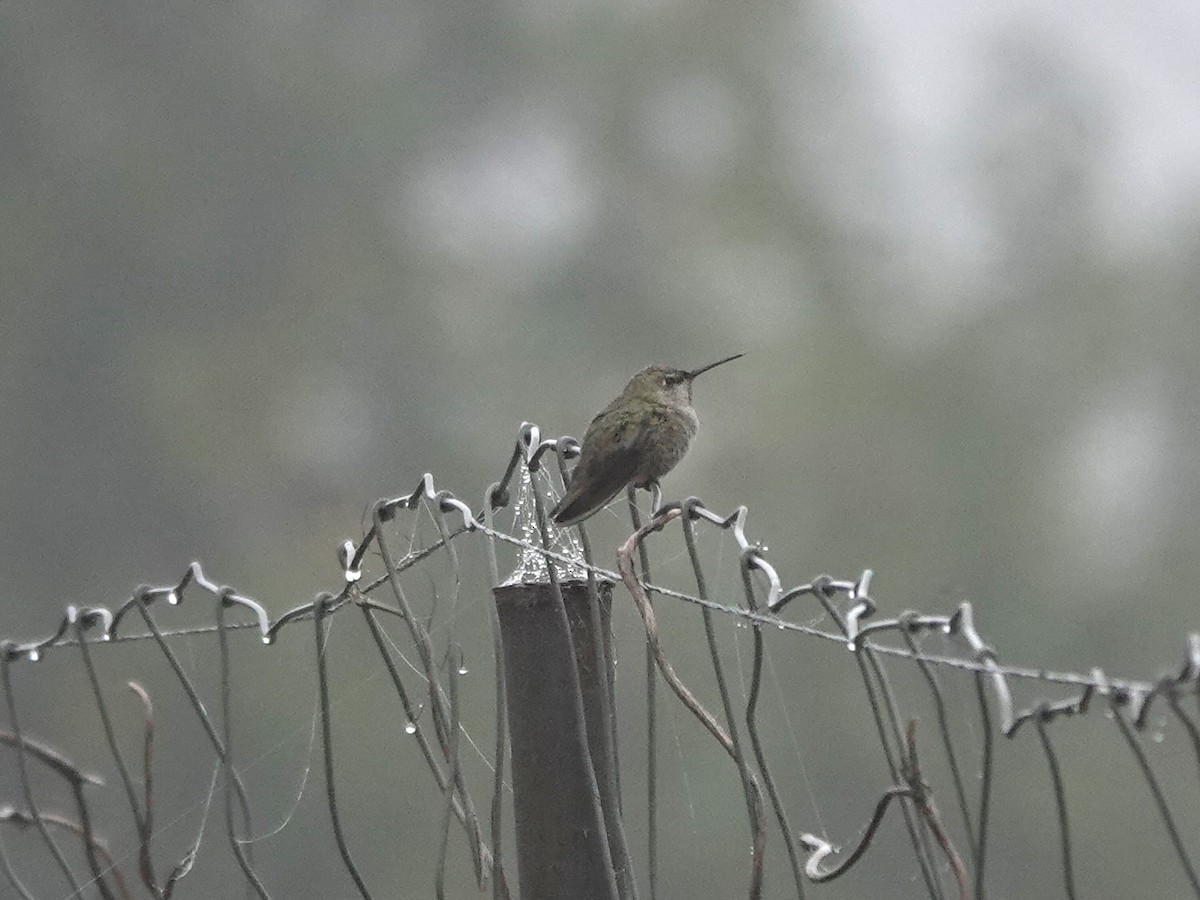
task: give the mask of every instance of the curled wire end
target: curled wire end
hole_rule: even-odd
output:
[[[947,622],[946,629],[947,636],[954,636],[961,635],[964,610],[963,607],[968,605],[964,602],[952,613]]]
[[[239,595],[230,587],[221,587],[218,592],[217,603],[225,607],[239,606],[252,612],[256,618],[260,635],[264,643],[270,643],[272,632],[269,618],[264,607],[260,604],[253,600]]]
[[[377,524],[385,523],[394,518],[397,510],[404,501],[403,498],[395,498],[391,499],[381,499],[377,501],[372,505],[371,512],[372,521]]]
[[[198,561],[193,561],[189,567],[188,574],[184,582],[185,583],[192,581],[207,591],[214,594],[220,594],[221,588],[206,577]]]
[[[348,584],[356,583],[362,578],[362,571],[357,556],[357,548],[351,540],[345,540],[338,549],[338,559],[343,571],[343,576]]]
[[[1085,715],[1090,707],[1091,701],[1096,692],[1095,685],[1089,684],[1085,688],[1077,704],[1077,708],[1080,715]]]
[[[688,516],[688,512],[685,508],[684,504],[678,501],[669,501],[662,504],[653,510],[650,517],[651,521],[659,519],[670,513],[678,511],[684,516]]]
[[[849,599],[857,606],[847,615],[852,618],[859,618],[871,615],[876,611],[876,605],[869,593],[871,584],[874,574],[872,569],[865,569],[849,591]]]
[[[995,652],[980,636],[975,626],[973,616],[973,607],[971,603],[964,601],[959,607],[955,615],[957,633],[970,647],[978,660],[983,661],[988,660],[995,661]]]
[[[1059,718],[1085,714],[1095,689],[1089,684],[1078,697],[1052,703],[1045,701],[1040,702],[1031,708],[1015,715],[1009,725],[1003,732],[1008,739],[1014,737],[1022,725],[1028,721],[1045,724]]]
[[[489,486],[485,495],[486,501],[487,511],[494,511],[505,507],[510,503],[511,497],[507,485],[503,485],[498,481]]]
[[[525,451],[524,458],[528,462],[536,450],[540,442],[540,428],[534,423],[526,421],[521,423],[518,430],[518,443]]]
[[[101,639],[106,641],[111,639],[111,631],[114,621],[114,614],[105,607],[86,607],[81,609],[71,605],[67,607],[66,618],[67,625],[77,631],[82,639],[82,633],[100,624]]]
[[[867,598],[862,598],[846,613],[846,627],[851,651],[857,649],[859,635],[863,630],[860,626],[860,620],[868,617],[875,612],[875,604]]]
[[[1200,685],[1200,633],[1193,632],[1188,635],[1187,649],[1184,664],[1177,679],[1181,684],[1190,682]]]
[[[823,873],[823,863],[827,857],[838,852],[838,848],[829,842],[810,834],[806,833],[799,836],[799,841],[810,853],[805,865],[805,873],[811,879],[815,880],[821,877]]]
[[[747,578],[747,590],[752,583],[748,580],[751,572],[757,571],[767,578],[767,598],[766,603],[768,611],[773,611],[772,604],[777,602],[782,593],[781,581],[777,572],[764,555],[765,548],[758,544],[746,544],[740,555],[739,563]],[[748,602],[751,608],[756,608],[757,604],[752,595],[747,595]]]
[[[874,604],[870,597],[870,585],[874,575],[873,569],[864,569],[859,579],[854,585],[850,594],[850,600],[857,602],[864,602],[870,604],[873,610]]]
[[[197,561],[193,561],[185,572],[179,583],[175,587],[176,592],[181,596],[186,587],[201,573],[200,563]]]
[[[456,512],[461,515],[463,527],[469,531],[474,531],[478,526],[478,522],[468,505],[457,499],[449,490],[442,490],[436,492],[431,499],[440,513],[451,513]]]
[[[172,606],[177,606],[182,602],[183,592],[183,586],[190,583],[193,578],[191,565],[179,584],[173,587],[154,587],[147,585],[139,585],[128,600],[123,603],[114,613],[111,621],[106,628],[109,639],[116,639],[118,634],[118,628],[125,615],[134,608],[148,605],[156,599],[163,598]],[[198,563],[190,564],[198,567]]]
[[[554,439],[540,440],[540,429],[532,423],[523,422],[519,431],[518,448],[528,470],[532,473],[537,471],[540,466],[542,456],[547,452],[556,450],[558,442]]]
[[[1171,697],[1177,689],[1179,683],[1175,675],[1167,674],[1159,678],[1152,689],[1143,695],[1136,695],[1135,699],[1140,700],[1134,716],[1134,727],[1139,730],[1144,730],[1147,724],[1153,701],[1160,696]]]
[[[0,660],[6,663],[14,661],[22,655],[22,651],[16,642],[9,640],[0,641]]]
[[[469,507],[448,491],[437,489],[431,473],[424,473],[417,487],[408,495],[380,500],[373,504],[371,514],[373,523],[377,526],[394,518],[399,509],[411,510],[415,508],[423,501],[427,501],[438,512],[459,512],[463,519],[463,527],[470,531],[475,530],[479,524]],[[364,540],[360,553],[370,541]]]

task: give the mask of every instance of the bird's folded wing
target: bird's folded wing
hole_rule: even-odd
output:
[[[552,512],[552,517],[557,524],[565,526],[578,523],[606,504],[622,490],[635,477],[642,454],[639,441],[632,441],[603,452],[590,452],[586,446],[572,477],[566,493]]]

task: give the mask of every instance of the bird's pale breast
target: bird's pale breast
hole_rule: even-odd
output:
[[[645,453],[634,480],[636,486],[645,487],[665,476],[685,455],[698,427],[698,419],[692,407],[681,407],[657,406],[648,415],[647,431],[656,445],[655,452]]]

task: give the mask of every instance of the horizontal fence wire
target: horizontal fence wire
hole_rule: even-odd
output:
[[[1067,767],[1050,731],[1056,722],[1098,708],[1112,720],[1142,784],[1181,889],[1200,897],[1188,822],[1194,819],[1195,799],[1158,774],[1146,742],[1152,715],[1177,723],[1200,772],[1200,635],[1189,635],[1176,670],[1153,681],[1112,677],[1102,671],[1054,671],[1004,662],[980,634],[968,601],[946,614],[912,612],[881,618],[869,569],[850,579],[823,575],[787,588],[762,546],[746,537],[746,508],[719,516],[693,497],[639,514],[630,488],[631,534],[617,552],[617,571],[596,564],[585,525],[575,543],[546,521],[547,462],[564,479],[580,447],[573,438],[542,439],[536,426],[524,423],[501,479],[487,489],[479,512],[425,475],[412,493],[376,502],[363,538],[341,544],[339,586],[273,618],[260,601],[214,581],[194,562],[175,584],[140,587],[116,607],[69,605],[55,627],[40,638],[0,640],[0,682],[5,720],[0,733],[0,753],[11,760],[13,777],[0,783],[0,867],[0,881],[21,897],[169,898],[198,875],[211,844],[205,827],[223,829],[230,877],[252,898],[288,896],[279,862],[262,859],[259,822],[239,741],[246,724],[234,711],[243,690],[230,637],[253,631],[264,648],[296,630],[311,628],[316,702],[313,736],[324,786],[323,806],[334,847],[316,846],[310,853],[344,872],[346,888],[362,898],[397,895],[360,857],[376,855],[347,829],[341,785],[354,782],[350,764],[342,761],[352,737],[338,726],[329,670],[348,666],[331,654],[330,623],[361,616],[372,658],[377,658],[441,809],[432,837],[433,872],[423,882],[432,896],[456,896],[455,876],[496,899],[519,895],[510,850],[502,646],[490,612],[495,685],[490,742],[471,735],[461,683],[467,666],[454,629],[465,569],[459,550],[473,550],[484,540],[490,586],[501,585],[499,548],[509,547],[521,561],[518,570],[624,584],[637,609],[646,641],[644,851],[622,859],[639,876],[622,881],[622,900],[645,886],[649,898],[672,896],[663,868],[659,712],[664,687],[726,756],[745,800],[745,823],[725,826],[744,835],[746,896],[775,896],[819,896],[862,865],[892,816],[913,867],[913,896],[983,898],[994,878],[998,736],[1014,740],[1032,727],[1044,762],[1063,897],[1080,897],[1077,830]],[[762,693],[767,639],[783,641],[816,640],[850,654],[887,785],[875,793],[844,798],[866,818],[837,845],[819,829],[796,827],[804,816],[784,786],[794,780],[763,733]],[[121,646],[154,648],[199,726],[211,769],[202,819],[175,859],[163,860],[154,747],[166,711],[139,680],[128,683],[143,710],[139,754],[131,754],[111,688],[93,658],[95,648]],[[38,734],[42,711],[18,689],[16,669],[62,653],[77,655],[119,787],[98,815],[95,794],[110,790]],[[717,710],[679,671],[684,655],[657,626],[662,600],[699,613]],[[739,603],[715,601],[697,528],[733,537]],[[655,534],[680,527],[692,585],[650,578]],[[216,703],[178,649],[183,640],[215,642]],[[206,595],[213,606],[209,622],[164,628],[162,614]],[[1012,694],[1017,683],[1054,687],[1071,695],[1021,707]],[[749,657],[729,661],[721,630],[734,623],[748,629]],[[815,602],[828,626],[786,618],[800,597]],[[767,859],[779,841],[787,875],[767,893]],[[962,678],[974,702],[949,704],[945,682]],[[417,572],[448,582],[410,599]],[[930,653],[921,648],[926,636],[938,636],[961,652]],[[10,850],[5,835],[20,836],[38,864]],[[931,704],[933,721],[919,727],[912,707]],[[405,512],[412,516],[408,548],[396,531]],[[960,748],[964,726],[978,744],[970,754]],[[908,666],[917,679],[902,686],[895,665]],[[495,524],[499,511],[513,512],[512,529]],[[484,760],[487,788],[481,796],[476,760]],[[208,824],[210,804],[220,808],[220,826]],[[488,813],[481,816],[475,797],[487,796]],[[422,522],[432,533],[417,541]]]

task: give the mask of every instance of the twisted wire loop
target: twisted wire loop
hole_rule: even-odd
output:
[[[396,894],[365,862],[340,787],[351,773],[337,725],[335,679],[347,669],[329,641],[334,621],[362,621],[372,661],[440,798],[432,894],[454,896],[449,867],[456,857],[477,889],[502,900],[512,897],[505,800],[511,790],[503,655],[494,606],[488,605],[495,669],[494,738],[488,751],[473,738],[461,673],[467,671],[455,624],[462,610],[463,554],[484,542],[491,586],[505,583],[500,554],[514,553],[541,566],[518,565],[518,576],[584,579],[593,608],[591,655],[608,667],[600,694],[597,744],[614,761],[619,752],[613,634],[599,619],[598,585],[622,582],[633,599],[646,638],[647,856],[640,859],[625,838],[619,768],[594,785],[605,800],[605,825],[621,900],[636,900],[641,879],[654,899],[660,890],[656,712],[661,702],[681,703],[728,758],[746,804],[746,896],[780,896],[771,869],[786,870],[791,892],[801,900],[865,862],[889,812],[901,819],[919,888],[932,898],[983,899],[997,872],[987,870],[996,804],[994,769],[1005,744],[1032,736],[1049,772],[1063,893],[1079,897],[1082,848],[1072,841],[1071,762],[1054,733],[1099,708],[1114,722],[1113,745],[1126,748],[1186,885],[1200,898],[1194,851],[1145,736],[1175,722],[1200,772],[1200,634],[1188,635],[1181,664],[1153,680],[1113,678],[1098,668],[1082,673],[1010,665],[981,635],[972,604],[964,601],[947,614],[908,610],[887,617],[868,568],[851,579],[821,575],[788,587],[762,544],[747,537],[745,506],[720,515],[693,497],[659,506],[646,517],[629,489],[632,534],[618,547],[616,572],[597,564],[587,525],[562,535],[546,517],[546,492],[565,480],[581,446],[573,437],[544,438],[536,424],[521,424],[500,479],[486,488],[478,512],[425,474],[411,492],[373,503],[362,537],[336,546],[337,585],[272,618],[265,604],[212,578],[194,561],[174,584],[140,586],[116,606],[70,604],[42,638],[0,640],[0,754],[15,761],[16,794],[0,800],[0,880],[23,898],[96,895],[106,900],[130,899],[136,890],[167,900],[199,864],[210,800],[218,798],[225,838],[248,897],[271,898],[274,867],[263,864],[245,757],[233,701],[250,686],[239,678],[231,641],[252,631],[264,653],[309,622],[315,704],[313,738],[324,783],[324,810],[344,876],[360,898]],[[862,784],[833,785],[827,793],[872,812],[854,840],[842,850],[819,828],[796,826],[805,816],[780,788],[790,780],[762,727],[762,691],[769,633],[791,642],[818,641],[842,648],[858,673],[865,713],[878,741],[885,784],[865,799]],[[165,707],[140,679],[127,683],[142,717],[138,755],[130,754],[125,711],[109,689],[97,650],[130,645],[156,650],[204,736],[213,765],[209,799],[197,805],[202,819],[178,857],[164,860],[163,819],[156,806],[155,737]],[[97,796],[107,784],[31,733],[29,719],[43,712],[26,701],[24,667],[60,652],[77,661],[113,768],[116,794],[135,835],[134,844],[114,853],[103,836],[115,830],[112,811],[97,819]],[[679,603],[700,613],[719,713],[711,712],[679,673],[680,650],[660,632],[655,602]],[[711,589],[713,564],[700,549],[699,529],[730,535],[737,548],[733,602]],[[654,543],[678,526],[691,587],[651,579]],[[202,680],[178,651],[181,638],[215,640],[216,705],[205,702]],[[414,603],[410,579],[437,559],[445,562],[450,587]],[[6,848],[3,835],[27,831],[49,862],[32,870]],[[922,701],[933,707],[933,754],[918,760],[913,705]],[[206,595],[211,603],[211,623],[169,629],[161,621]],[[749,625],[750,652],[732,659],[719,640],[718,627]],[[472,792],[475,755],[490,769],[486,825]],[[1060,695],[1019,706],[1013,696],[1016,685],[1056,690]],[[948,704],[945,682],[960,677],[973,691],[973,703]],[[953,823],[944,819],[934,800],[935,788],[950,799]],[[893,676],[900,665],[912,669],[917,696]],[[502,511],[527,526],[518,533],[496,524]],[[953,650],[932,654],[922,646],[931,635]],[[414,535],[405,549],[396,535],[403,518]]]

